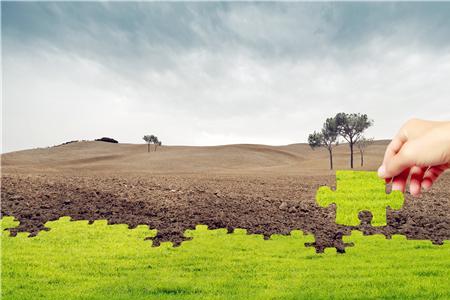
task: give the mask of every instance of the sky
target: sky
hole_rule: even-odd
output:
[[[366,131],[366,136],[381,139],[391,138],[405,121],[413,117],[438,120],[450,120],[450,3],[287,3],[242,3],[94,2],[2,2],[2,152],[55,145],[72,140],[90,140],[106,136],[128,143],[142,143],[144,134],[156,134],[165,145],[212,145],[238,143],[254,143],[280,145],[307,141],[308,134],[320,129],[325,119],[339,112],[364,113],[374,120],[374,126]]]

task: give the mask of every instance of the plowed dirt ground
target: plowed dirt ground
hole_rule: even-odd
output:
[[[169,240],[176,245],[187,239],[183,233],[199,224],[207,225],[210,229],[227,228],[230,233],[236,228],[247,229],[248,233],[263,234],[266,239],[273,234],[289,234],[294,228],[313,234],[316,241],[309,246],[315,246],[317,253],[332,246],[342,253],[348,245],[343,242],[342,236],[350,234],[352,229],[358,229],[368,234],[381,233],[385,235],[402,234],[411,239],[426,239],[438,244],[450,238],[450,174],[445,174],[432,189],[420,197],[414,198],[406,194],[404,207],[399,211],[387,211],[387,226],[374,228],[369,223],[371,213],[361,213],[362,224],[356,227],[335,225],[335,207],[322,208],[315,203],[315,193],[320,185],[335,186],[334,174],[328,170],[327,152],[319,150],[313,151],[306,145],[300,144],[285,146],[243,145],[232,145],[212,147],[161,147],[155,152],[147,153],[146,145],[114,144],[99,142],[81,142],[61,146],[2,154],[2,215],[12,216],[21,222],[19,226],[11,230],[12,234],[23,231],[36,235],[40,231],[46,229],[44,223],[68,215],[74,220],[97,220],[106,219],[111,224],[128,224],[130,228],[146,224],[152,229],[157,229],[157,235],[152,238],[154,247]],[[381,140],[369,148],[365,157],[366,170],[375,170],[381,160],[387,142]],[[347,145],[341,145],[336,149],[335,168],[344,169],[348,163]],[[355,154],[355,162],[359,163],[359,156]]]

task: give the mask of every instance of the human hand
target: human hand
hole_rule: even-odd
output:
[[[382,165],[378,170],[378,174],[381,178],[385,178],[387,184],[392,182],[392,190],[399,190],[404,193],[409,175],[410,177],[410,184],[409,189],[411,194],[417,197],[421,192],[421,188],[429,189],[435,181],[446,169],[450,168],[450,122],[441,122],[412,119],[405,123],[400,130],[387,147]]]

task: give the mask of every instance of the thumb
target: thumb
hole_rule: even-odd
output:
[[[413,142],[406,142],[401,148],[399,152],[393,156],[385,160],[383,164],[378,171],[380,177],[385,178],[391,178],[401,174],[404,170],[409,168],[415,165],[414,159],[416,156],[416,151],[417,147],[414,147]]]

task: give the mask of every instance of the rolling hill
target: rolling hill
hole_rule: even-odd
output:
[[[116,144],[94,141],[82,141],[53,147],[33,149],[7,153],[2,155],[2,172],[69,172],[73,171],[82,172],[139,172],[163,174],[186,173],[267,173],[282,174],[327,173],[329,168],[328,153],[325,149],[312,150],[307,144],[294,144],[283,146],[275,146],[248,144],[243,144],[212,146],[167,146],[159,147],[156,152],[147,153],[147,144]],[[388,141],[377,141],[366,150],[364,170],[376,170],[382,160],[383,154]],[[347,144],[342,144],[335,148],[334,161],[336,169],[347,169],[349,165],[349,148]],[[355,167],[359,170],[360,160],[359,152],[355,150]]]

